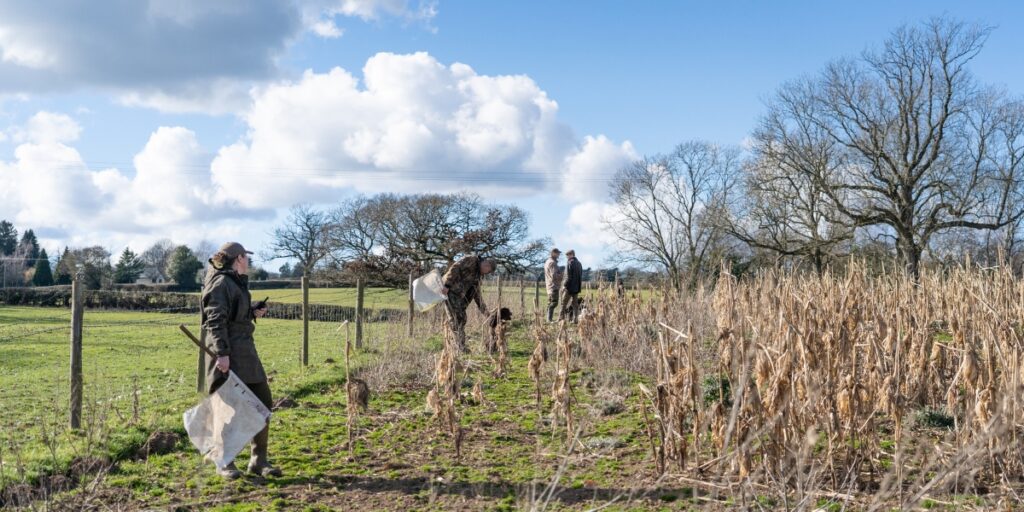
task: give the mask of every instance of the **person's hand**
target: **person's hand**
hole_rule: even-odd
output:
[[[445,296],[447,296],[449,292],[449,288],[447,286],[443,286],[441,289],[441,294]]]
[[[216,363],[216,368],[223,373],[227,373],[229,369],[230,365],[229,360],[229,356],[218,356]]]
[[[268,311],[268,307],[264,305],[264,307],[257,309],[254,310],[254,314],[256,318],[261,318],[266,315]]]

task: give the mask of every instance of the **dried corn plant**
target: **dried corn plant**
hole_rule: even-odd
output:
[[[506,377],[509,368],[508,351],[508,335],[507,331],[508,327],[507,322],[499,319],[495,328],[494,334],[497,356],[494,362],[495,368],[495,377]]]
[[[463,434],[461,422],[461,416],[457,408],[457,404],[460,400],[461,374],[464,366],[461,360],[461,348],[448,321],[443,328],[444,336],[444,346],[437,359],[434,388],[428,393],[427,404],[434,413],[439,422],[439,426],[443,432],[451,436],[454,446],[455,458],[460,459]]]
[[[532,328],[532,336],[535,341],[535,346],[528,363],[528,369],[529,375],[535,386],[535,400],[538,411],[542,409],[542,385],[541,381],[543,364],[548,361],[548,351],[547,347],[549,343],[550,334],[541,322],[539,315]]]
[[[1024,386],[1024,283],[1006,267],[925,273],[916,281],[901,275],[872,276],[855,264],[842,275],[809,276],[772,272],[738,280],[724,272],[711,293],[700,289],[680,294],[664,293],[652,300],[592,300],[592,316],[578,328],[586,359],[607,364],[605,344],[641,348],[652,361],[646,372],[654,383],[639,394],[655,468],[734,493],[772,494],[792,507],[811,506],[821,498],[860,502],[857,507],[915,506],[925,497],[984,490],[1017,500],[1014,484],[1024,478],[1024,453],[1018,441],[1024,430]],[[708,316],[689,304],[706,307]]]
[[[572,410],[573,394],[570,376],[572,360],[573,345],[565,321],[561,321],[555,341],[556,354],[555,361],[555,376],[552,387],[552,429],[557,430],[559,421],[563,421],[567,435],[567,441],[572,441],[574,434],[574,426]]]

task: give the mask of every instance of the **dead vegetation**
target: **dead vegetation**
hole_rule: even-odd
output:
[[[464,420],[464,404],[483,404],[490,415],[506,397],[495,392],[486,360],[464,356],[454,337],[446,336],[439,355],[417,340],[392,339],[346,388],[353,415],[369,401],[364,391],[429,390],[426,398],[442,436],[451,440],[456,463],[470,465],[495,442],[528,432],[537,438],[537,464],[562,464],[632,450],[640,467],[621,475],[621,482],[653,489],[667,485],[692,487],[695,501],[744,504],[767,500],[779,509],[814,509],[824,501],[855,509],[912,508],[969,494],[985,504],[1019,503],[1024,457],[1018,440],[1024,429],[1021,409],[1024,387],[1024,283],[1005,268],[925,273],[916,281],[901,275],[873,276],[855,267],[843,275],[810,276],[772,272],[741,280],[724,273],[715,285],[683,291],[627,292],[621,299],[603,288],[588,298],[588,313],[578,325],[542,323],[537,315],[516,340],[534,344],[493,374],[503,383],[531,379],[519,405],[535,402],[538,428],[491,434],[496,419]],[[604,421],[625,425],[634,437],[599,432]],[[503,326],[496,332],[500,359],[509,334]],[[624,484],[611,499],[629,502]],[[5,461],[18,454],[0,452]]]
[[[803,508],[823,497],[870,508],[882,504],[913,506],[926,497],[965,493],[997,493],[1015,498],[1024,471],[1024,455],[1018,441],[1022,428],[1024,284],[1004,268],[923,274],[917,282],[901,275],[870,277],[855,267],[843,276],[806,276],[769,273],[741,281],[725,273],[713,290],[663,294],[659,301],[592,301],[590,314],[578,327],[588,361],[600,369],[642,367],[654,385],[638,385],[654,469],[659,473],[678,477],[711,491],[739,497],[770,496],[788,507]],[[715,324],[710,333],[703,314],[673,316],[695,304],[708,305]]]

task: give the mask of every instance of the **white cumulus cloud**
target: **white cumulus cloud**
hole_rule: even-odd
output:
[[[81,128],[75,120],[65,114],[39,112],[15,130],[19,141],[12,161],[0,163],[0,218],[9,219],[17,225],[37,230],[43,238],[70,243],[82,239],[91,244],[117,239],[163,237],[168,232],[226,231],[221,226],[240,220],[264,220],[273,215],[273,209],[243,208],[223,195],[212,182],[209,166],[212,156],[201,147],[192,131],[179,127],[162,127],[157,129],[133,160],[134,172],[114,168],[92,169],[75,148],[69,145],[78,138]]]
[[[46,143],[65,143],[77,140],[81,132],[81,126],[73,119],[65,114],[41,111],[30,117],[25,126],[15,130],[15,140],[19,142]]]
[[[639,157],[629,140],[618,145],[605,136],[601,135],[596,137],[590,136],[585,137],[582,146],[578,152],[569,157],[567,164],[563,187],[563,194],[575,202],[601,200],[608,196],[608,184],[615,172]]]
[[[0,216],[49,233],[108,233],[107,239],[133,240],[180,231],[231,232],[224,227],[273,217],[275,211],[300,202],[327,204],[353,192],[437,192],[472,191],[503,203],[540,192],[578,206],[572,210],[567,231],[571,241],[580,245],[600,241],[600,202],[606,195],[606,180],[637,154],[629,142],[615,142],[602,135],[579,137],[558,116],[558,105],[535,81],[525,75],[482,75],[462,63],[444,64],[424,52],[404,55],[381,53],[368,59],[359,77],[339,67],[323,73],[306,71],[299,80],[275,82],[252,90],[250,106],[241,118],[247,133],[234,143],[218,148],[204,148],[194,132],[181,126],[158,127],[126,168],[92,169],[73,146],[83,129],[66,114],[40,112],[11,132],[16,146],[14,161],[0,163],[0,182],[14,186],[0,187]]]
[[[615,235],[607,229],[607,225],[615,222],[615,210],[613,206],[601,201],[587,201],[574,205],[565,221],[563,232],[557,237],[561,244],[569,248],[574,248],[580,253],[607,253],[609,249],[614,249],[616,245]]]
[[[314,201],[336,195],[338,190],[350,188],[365,192],[469,189],[507,195],[540,192],[562,193],[571,200],[586,199],[604,188],[603,180],[636,154],[629,142],[617,144],[602,135],[578,140],[568,125],[558,119],[558,105],[530,77],[522,75],[481,75],[463,63],[445,65],[423,52],[403,55],[380,53],[370,58],[363,67],[362,80],[340,67],[321,74],[307,71],[299,81],[274,84],[255,91],[251,107],[244,117],[249,131],[243,139],[220,150],[212,165],[214,182],[244,206],[287,205],[300,200]],[[245,190],[223,186],[242,177],[251,185]]]

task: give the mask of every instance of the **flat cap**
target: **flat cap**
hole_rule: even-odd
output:
[[[228,242],[221,246],[218,252],[224,253],[226,255],[231,258],[235,258],[239,256],[244,253],[249,254],[254,254],[253,252],[245,249],[240,243],[236,242]]]

